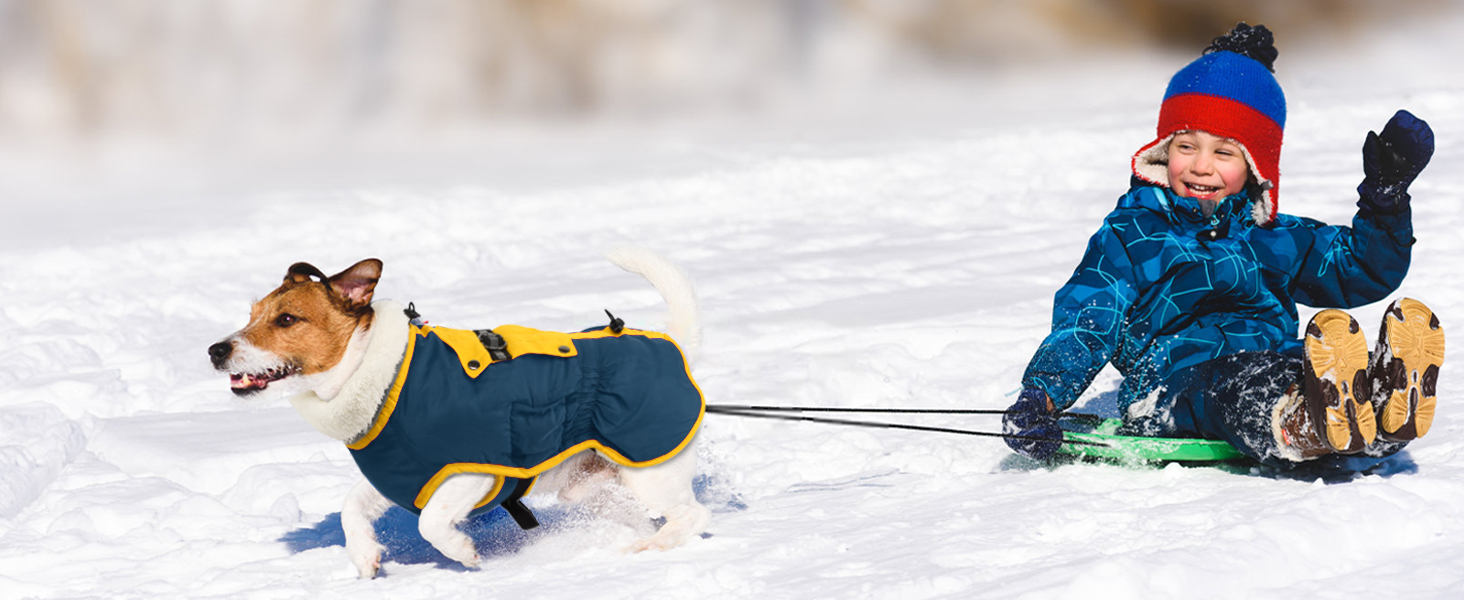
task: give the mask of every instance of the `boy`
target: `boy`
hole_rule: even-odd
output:
[[[1371,360],[1360,326],[1342,310],[1326,309],[1314,317],[1299,340],[1297,304],[1350,308],[1380,300],[1398,288],[1407,270],[1413,242],[1408,187],[1433,155],[1433,134],[1426,123],[1400,110],[1378,134],[1369,131],[1363,150],[1365,175],[1351,228],[1278,213],[1278,166],[1285,116],[1285,98],[1271,71],[1277,53],[1268,29],[1240,24],[1172,78],[1160,111],[1157,138],[1134,155],[1131,188],[1090,241],[1084,258],[1055,299],[1053,327],[1024,373],[1022,393],[1003,420],[1008,444],[1019,453],[1041,460],[1060,447],[1059,413],[1072,405],[1102,367],[1110,361],[1124,377],[1117,396],[1128,434],[1221,439],[1262,462],[1282,466],[1332,454],[1388,455],[1427,431],[1433,419],[1438,369],[1443,359],[1443,332],[1431,311],[1416,300],[1400,299],[1389,307]]]

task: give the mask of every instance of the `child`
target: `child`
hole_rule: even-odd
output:
[[[1365,338],[1356,320],[1335,308],[1317,313],[1299,340],[1297,302],[1318,307],[1355,307],[1386,298],[1405,278],[1413,242],[1408,187],[1433,155],[1433,134],[1425,122],[1400,110],[1378,134],[1369,131],[1363,150],[1365,175],[1351,228],[1278,213],[1278,166],[1285,116],[1284,96],[1271,71],[1277,53],[1269,30],[1240,23],[1171,79],[1160,113],[1156,139],[1134,155],[1131,187],[1095,234],[1071,279],[1055,295],[1053,326],[1023,374],[1023,391],[1003,420],[1009,446],[1037,460],[1049,457],[1060,447],[1059,413],[1073,404],[1103,366],[1110,361],[1123,376],[1117,400],[1129,434],[1225,440],[1260,461],[1281,466],[1336,453],[1386,456],[1427,431],[1433,419],[1438,368],[1443,360],[1443,332],[1429,308],[1412,299],[1399,299],[1388,308],[1370,365]]]

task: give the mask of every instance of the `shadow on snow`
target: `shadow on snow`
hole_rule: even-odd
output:
[[[394,505],[377,521],[374,528],[379,542],[386,548],[384,559],[401,564],[416,564],[429,563],[448,568],[462,568],[460,564],[444,556],[423,539],[418,531],[416,515]],[[496,509],[469,519],[459,528],[474,541],[481,557],[485,559],[511,554],[519,550],[541,530],[524,531],[502,510]],[[293,553],[331,546],[344,546],[344,538],[340,513],[332,513],[316,524],[289,532],[279,539]],[[559,507],[551,507],[546,509],[536,509],[535,513],[547,529],[566,520],[570,511]]]
[[[1016,454],[1009,455],[998,464],[997,471],[1027,471],[1045,468],[1054,468],[1071,464],[1107,464],[1142,469],[1159,470],[1172,462],[1186,468],[1213,468],[1236,474],[1277,479],[1313,481],[1319,479],[1328,484],[1348,483],[1360,477],[1371,475],[1386,477],[1403,474],[1415,474],[1419,467],[1405,449],[1393,455],[1381,458],[1333,455],[1287,467],[1267,465],[1249,458],[1226,461],[1192,462],[1157,461],[1151,462],[1096,458],[1082,458],[1060,455],[1046,461],[1039,461]]]
[[[485,560],[515,553],[539,536],[573,524],[584,516],[572,507],[563,505],[532,507],[542,526],[530,531],[522,530],[504,510],[498,508],[468,519],[459,528],[473,540],[481,558]],[[430,564],[451,569],[464,569],[460,564],[444,556],[420,536],[417,516],[394,505],[373,525],[378,540],[386,549],[384,559],[401,564]],[[293,553],[333,546],[345,546],[340,512],[330,514],[315,524],[288,532],[279,539]],[[748,508],[727,484],[724,478],[703,474],[696,477],[692,484],[697,500],[716,513],[735,512]]]

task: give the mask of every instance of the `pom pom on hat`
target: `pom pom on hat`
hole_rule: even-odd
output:
[[[1204,54],[1220,51],[1226,51],[1242,55],[1257,61],[1274,74],[1274,63],[1279,53],[1274,46],[1274,37],[1271,31],[1263,25],[1252,27],[1242,21],[1236,25],[1231,32],[1223,36],[1216,37],[1206,49]]]
[[[1284,94],[1272,74],[1277,52],[1271,31],[1260,25],[1253,27],[1240,22],[1229,34],[1216,38],[1200,57],[1182,69],[1171,79],[1161,106],[1156,139],[1136,153],[1132,162],[1134,174],[1142,180],[1168,186],[1168,142],[1181,131],[1202,131],[1238,142],[1243,148],[1253,176],[1260,189],[1252,212],[1256,222],[1265,225],[1275,221],[1278,205],[1279,158],[1286,115]]]

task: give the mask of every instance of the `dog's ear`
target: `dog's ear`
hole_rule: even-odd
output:
[[[381,274],[383,265],[382,261],[372,258],[363,260],[328,279],[327,283],[330,290],[346,302],[347,306],[354,310],[359,310],[367,307],[370,303]]]
[[[290,266],[284,278],[284,283],[304,283],[312,280],[324,283],[327,279],[323,272],[311,264],[303,262],[299,262]]]

